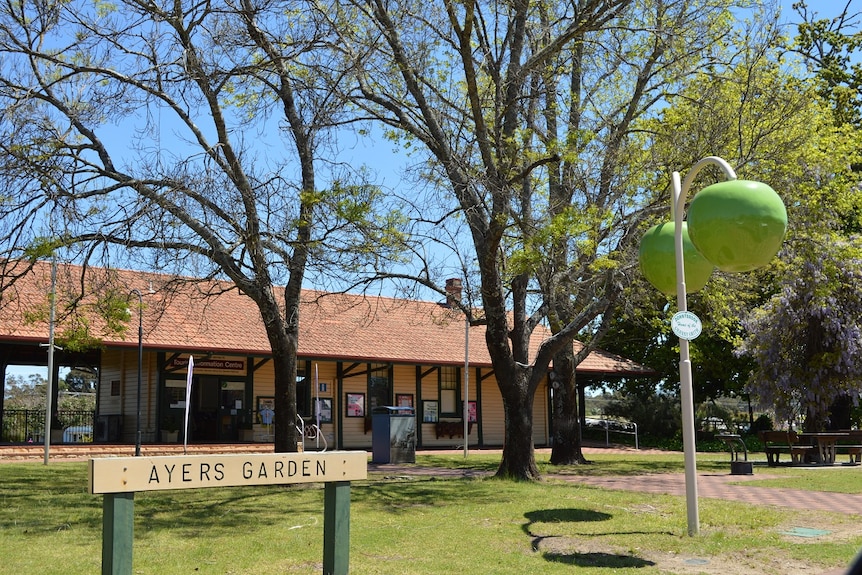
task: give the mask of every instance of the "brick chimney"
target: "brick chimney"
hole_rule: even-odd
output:
[[[447,296],[446,303],[447,306],[451,307],[455,304],[460,302],[462,298],[462,280],[459,278],[451,278],[446,280],[445,288]]]

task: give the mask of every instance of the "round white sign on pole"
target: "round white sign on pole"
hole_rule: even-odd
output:
[[[680,338],[688,340],[693,340],[701,334],[702,328],[702,322],[696,315],[688,311],[681,311],[676,313],[672,316],[671,325],[673,333]]]

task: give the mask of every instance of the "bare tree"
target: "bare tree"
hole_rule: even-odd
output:
[[[0,124],[2,163],[2,255],[4,262],[44,256],[62,247],[82,263],[139,262],[147,267],[205,278],[228,278],[258,305],[271,347],[276,387],[276,451],[296,450],[296,359],[300,289],[309,263],[318,256],[339,257],[327,244],[358,246],[345,265],[358,266],[364,236],[386,246],[389,230],[377,227],[370,214],[378,192],[331,163],[325,165],[326,185],[317,182],[323,144],[345,108],[333,90],[342,72],[329,66],[324,50],[333,35],[316,3],[257,0],[158,3],[147,0],[130,0],[95,6],[85,2],[24,1],[0,7]]]

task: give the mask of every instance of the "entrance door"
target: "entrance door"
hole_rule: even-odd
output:
[[[219,428],[219,440],[226,441],[238,441],[239,437],[239,429],[242,417],[244,407],[245,383],[241,381],[237,382],[231,381],[222,381],[219,393],[219,410],[218,414]]]
[[[215,441],[219,440],[218,428],[219,382],[218,377],[203,375],[194,377],[193,391],[192,420],[194,424],[190,436],[190,440],[197,441]]]

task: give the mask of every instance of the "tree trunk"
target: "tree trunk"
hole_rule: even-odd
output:
[[[540,479],[540,474],[535,462],[534,449],[532,434],[533,430],[532,411],[534,402],[532,393],[516,391],[503,396],[503,403],[505,419],[505,440],[501,462],[495,477],[527,481],[534,481]],[[524,390],[527,386],[517,386]]]
[[[579,423],[579,405],[574,362],[571,346],[567,346],[564,350],[556,354],[554,360],[554,369],[552,414],[553,420],[553,442],[550,463],[556,465],[571,465],[588,463],[582,454],[581,437],[581,431]]]
[[[827,430],[839,430],[850,429],[852,425],[852,411],[853,403],[850,396],[842,393],[834,399],[830,408]]]
[[[259,290],[255,299],[258,304],[271,348],[274,373],[275,404],[274,423],[274,451],[278,453],[297,451],[298,434],[295,419],[297,411],[296,386],[298,335],[293,332],[292,324],[285,321],[280,308],[271,290]]]
[[[295,416],[297,412],[296,397],[296,340],[289,337],[285,336],[279,344],[279,350],[273,345],[274,354],[273,358],[274,374],[275,378],[274,451],[278,453],[289,452],[296,452],[299,439],[296,427]]]

